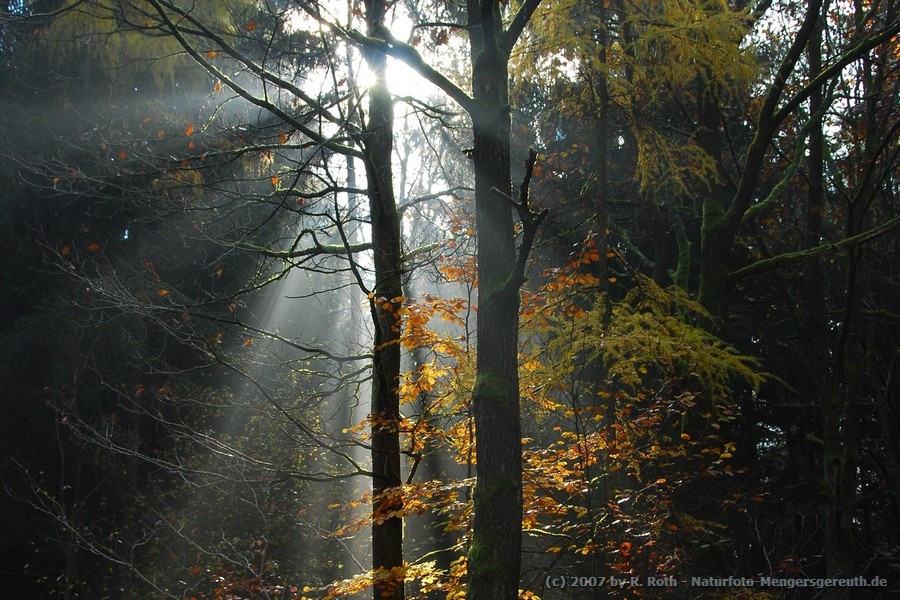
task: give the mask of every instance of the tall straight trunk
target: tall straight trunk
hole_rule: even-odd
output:
[[[478,280],[477,344],[476,380],[472,400],[475,425],[477,485],[474,494],[473,534],[468,556],[468,598],[475,600],[501,599],[510,600],[517,597],[521,555],[522,487],[521,439],[517,362],[518,340],[519,284],[513,280],[516,257],[512,208],[499,194],[511,195],[510,154],[510,120],[508,86],[508,52],[503,43],[499,7],[495,0],[467,0],[472,64],[472,87],[476,108],[471,115],[473,119]]]
[[[375,333],[374,339],[371,413],[373,494],[372,553],[376,576],[373,591],[375,600],[400,600],[404,598],[403,575],[403,542],[402,519],[398,514],[402,506],[399,426],[400,326],[399,310],[401,305],[402,283],[401,227],[393,186],[392,162],[393,139],[393,103],[386,82],[386,55],[373,50],[366,50],[365,59],[376,81],[369,89],[369,115],[365,131],[365,160],[374,256],[375,284],[371,300]],[[381,37],[384,30],[385,3],[378,0],[366,0],[366,17],[369,36]]]

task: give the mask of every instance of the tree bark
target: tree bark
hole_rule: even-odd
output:
[[[473,121],[478,279],[477,352],[476,377],[472,403],[475,424],[477,485],[474,494],[473,534],[468,556],[468,599],[513,599],[517,597],[521,557],[522,488],[521,435],[518,372],[518,313],[524,265],[536,223],[525,222],[526,232],[517,257],[511,197],[510,150],[510,113],[508,89],[508,64],[510,48],[533,10],[538,2],[528,2],[505,33],[502,28],[499,3],[494,0],[468,0],[470,47],[473,59],[472,84],[475,107],[470,113]],[[527,184],[534,158],[532,153],[518,207],[524,221],[530,221],[527,203]]]
[[[402,507],[399,425],[400,327],[399,311],[402,300],[402,278],[401,227],[393,186],[392,160],[393,140],[393,103],[386,82],[386,55],[373,49],[366,49],[364,56],[376,82],[369,88],[369,116],[364,138],[367,181],[374,256],[375,284],[370,301],[373,314],[374,335],[371,414],[373,491],[372,553],[375,578],[373,593],[376,600],[402,600],[404,596],[403,575],[403,524],[399,512]],[[381,39],[384,31],[385,4],[378,0],[365,0],[368,35]]]

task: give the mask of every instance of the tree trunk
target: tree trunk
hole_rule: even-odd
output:
[[[701,231],[701,259],[698,301],[715,316],[726,319],[728,310],[728,296],[732,288],[731,271],[728,261],[736,235],[755,194],[768,148],[775,133],[787,114],[783,106],[779,108],[787,81],[801,56],[820,13],[822,0],[811,0],[806,8],[804,19],[777,71],[758,116],[754,135],[741,168],[741,177],[733,194],[723,182],[712,182],[710,192],[704,200]],[[701,94],[700,110],[698,116],[698,144],[713,157],[719,157],[722,148],[718,122],[718,106],[711,90],[707,89]],[[792,102],[802,101],[805,97],[800,93],[791,98]],[[732,200],[728,207],[724,202],[729,196]],[[722,165],[717,159],[718,169]]]
[[[702,211],[699,302],[716,317],[725,318],[727,314],[728,298],[731,287],[728,280],[730,273],[729,259],[735,233],[726,229],[726,200],[736,192],[728,184],[721,158],[723,145],[720,127],[719,106],[711,81],[706,77],[698,74],[698,117],[697,140],[699,145],[716,163],[716,179],[709,181],[709,189],[703,200]]]
[[[393,104],[386,82],[386,55],[367,49],[365,59],[375,78],[375,83],[369,88],[369,117],[365,133],[366,167],[374,257],[375,285],[371,300],[375,332],[373,362],[371,426],[372,432],[373,511],[372,536],[373,567],[375,571],[374,598],[378,600],[400,600],[404,598],[403,575],[403,543],[402,520],[399,512],[402,507],[399,427],[400,321],[398,312],[401,306],[402,284],[401,227],[392,182]],[[366,17],[369,36],[382,37],[386,4],[377,0],[366,0]]]
[[[515,240],[511,207],[497,192],[510,195],[510,119],[508,93],[508,52],[502,47],[499,6],[495,0],[468,0],[470,42],[473,59],[472,76],[473,94],[478,106],[473,114],[477,248],[478,268],[477,360],[473,404],[475,426],[477,486],[474,493],[473,535],[468,555],[468,598],[475,600],[502,599],[510,600],[517,597],[521,554],[522,488],[521,440],[517,367],[519,284],[513,280],[515,260]]]

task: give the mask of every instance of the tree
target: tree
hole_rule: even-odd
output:
[[[11,319],[3,326],[4,386],[32,403],[11,403],[2,475],[18,515],[33,518],[54,561],[39,566],[62,594],[102,595],[107,589],[175,597],[346,595],[513,597],[545,593],[546,573],[638,575],[894,576],[898,506],[895,410],[897,318],[892,306],[896,236],[896,12],[893,4],[668,2],[617,0],[611,2],[309,3],[231,1],[197,6],[166,0],[16,3],[4,13],[3,121],[4,176],[19,207],[4,206],[4,256],[18,255],[28,270],[5,264],[1,300]],[[401,66],[437,88],[443,98],[399,97],[386,86]],[[19,420],[31,419],[42,436],[20,436]],[[611,591],[629,598],[650,589]]]
[[[475,165],[476,230],[478,234],[479,336],[478,366],[473,398],[476,434],[477,479],[472,540],[469,555],[469,593],[474,597],[511,598],[517,596],[520,558],[521,506],[521,442],[517,363],[517,334],[519,291],[525,279],[525,268],[538,225],[543,217],[532,212],[528,202],[528,185],[537,155],[530,156],[518,200],[513,199],[510,171],[510,113],[507,76],[510,52],[539,4],[538,0],[524,3],[505,27],[498,1],[468,2],[466,27],[470,41],[472,97],[425,63],[415,48],[388,35],[373,39],[348,31],[349,38],[402,60],[460,104],[472,118],[473,146],[471,155]],[[523,225],[523,242],[516,252],[511,205],[515,207]]]
[[[831,156],[843,155],[842,147],[881,148],[895,134],[893,117],[883,111],[881,92],[891,95],[892,84],[875,72],[888,63],[884,50],[897,32],[896,13],[884,5],[885,12],[810,3],[797,10],[774,2],[754,4],[617,2],[614,8],[560,2],[536,30],[535,43],[566,49],[543,63],[524,62],[522,68],[544,85],[531,93],[562,111],[543,111],[538,133],[555,152],[546,159],[556,176],[538,181],[537,193],[584,198],[567,222],[547,226],[570,235],[570,244],[597,239],[600,261],[595,272],[608,272],[606,258],[627,257],[633,266],[663,284],[671,280],[694,295],[720,320],[707,323],[752,354],[774,357],[765,366],[791,381],[788,390],[773,391],[771,383],[759,399],[743,403],[743,433],[735,433],[752,464],[758,451],[772,472],[789,471],[765,450],[771,426],[785,433],[787,447],[803,447],[792,469],[823,474],[822,451],[831,454],[832,472],[808,483],[813,490],[824,484],[830,499],[841,495],[846,507],[860,500],[849,470],[838,478],[832,469],[856,468],[864,421],[857,403],[843,394],[842,372],[866,371],[865,361],[844,345],[853,337],[852,298],[856,298],[858,257],[890,239],[896,226],[892,212],[878,212],[875,199],[892,196],[883,168],[895,160],[890,151],[848,171],[871,173],[873,186],[867,227],[840,231],[844,216],[861,208],[835,179],[845,172]],[[866,64],[876,69],[855,81],[866,81],[881,127],[867,119],[871,142],[838,140],[834,133],[857,119],[858,97],[845,86],[846,72],[866,72]],[[794,363],[781,327],[761,324],[778,313],[771,306],[782,306],[788,326],[805,345],[804,368]],[[586,123],[610,136],[594,144],[610,151],[607,164],[585,169],[597,156],[584,141],[594,139]],[[853,263],[844,284],[829,288],[821,283],[834,280],[821,267],[842,263],[840,256]],[[851,534],[854,528],[846,520],[841,526],[821,525],[814,539]],[[805,505],[798,511],[848,520],[850,513],[830,507]],[[847,560],[850,541],[827,543],[837,563]],[[770,403],[802,410],[807,419],[768,413]],[[824,27],[826,46],[810,48],[817,27]],[[807,136],[811,136],[809,150],[817,167],[803,168]],[[798,399],[812,389],[820,390],[811,407]],[[792,555],[807,553],[798,532]],[[786,365],[809,374],[801,381],[795,381]],[[804,225],[791,217],[795,209],[810,217]],[[791,197],[809,197],[809,207],[797,207]],[[747,546],[747,561],[766,562]],[[622,280],[629,270],[613,269],[612,278]],[[811,320],[820,322],[817,335],[810,332]],[[830,362],[832,353],[846,364],[839,367]],[[831,573],[848,571],[843,567],[828,566]],[[784,342],[778,351],[766,341]],[[599,206],[592,216],[587,206]]]

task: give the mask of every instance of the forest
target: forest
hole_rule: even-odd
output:
[[[900,585],[900,2],[881,0],[2,0],[0,18],[0,597],[28,599],[268,600],[871,599],[895,597]]]

